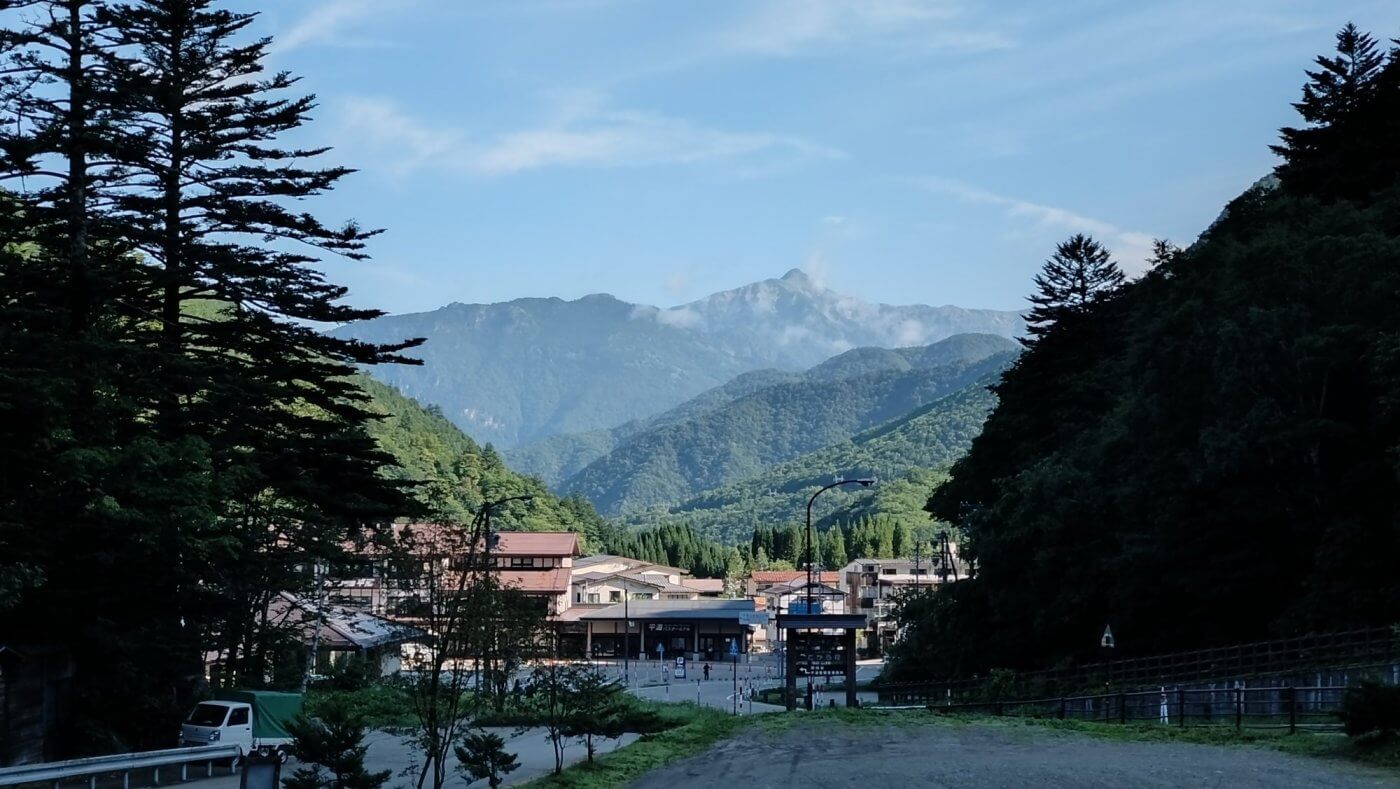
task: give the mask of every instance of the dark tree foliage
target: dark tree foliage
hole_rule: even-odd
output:
[[[392,771],[369,772],[364,765],[367,748],[363,741],[367,729],[363,719],[353,711],[345,701],[337,699],[323,705],[317,718],[299,717],[287,726],[293,738],[293,749],[300,764],[293,774],[284,780],[285,789],[379,789],[390,779]]]
[[[1400,159],[1383,156],[1356,170],[1341,151],[1394,148],[1400,61],[1392,52],[1382,66],[1359,69],[1363,90],[1313,117],[1321,147],[1283,146],[1282,189],[1254,188],[1230,204],[1221,219],[1188,250],[1159,246],[1157,263],[1146,276],[1041,335],[996,388],[1000,401],[978,439],[929,502],[929,510],[965,532],[964,556],[977,560],[978,576],[906,611],[906,634],[893,665],[896,676],[942,675],[1097,659],[1099,634],[1110,623],[1122,657],[1308,632],[1393,623],[1400,613],[1400,395]],[[1343,59],[1349,64],[1363,52],[1353,31],[1342,31]],[[1325,95],[1320,84],[1307,93],[1305,104]]]
[[[1270,147],[1284,159],[1275,171],[1287,189],[1323,199],[1359,197],[1393,182],[1395,172],[1400,171],[1400,154],[1393,142],[1400,134],[1400,110],[1396,84],[1400,75],[1394,67],[1394,49],[1391,53],[1389,66],[1373,37],[1348,24],[1336,35],[1336,55],[1316,58],[1317,71],[1308,71],[1309,82],[1303,86],[1302,99],[1294,105],[1306,126],[1281,130],[1282,143]]]
[[[305,122],[313,101],[283,95],[294,81],[287,75],[259,76],[267,41],[247,39],[250,17],[217,10],[201,0],[17,0],[0,4],[4,68],[0,89],[7,121],[0,135],[0,171],[6,178],[0,306],[0,400],[5,441],[0,450],[0,586],[15,587],[19,602],[4,607],[0,628],[7,639],[67,645],[77,661],[73,703],[78,747],[107,750],[161,746],[199,681],[205,648],[233,646],[233,678],[250,685],[264,681],[264,650],[274,642],[258,616],[270,594],[308,583],[298,569],[313,559],[334,564],[366,524],[413,511],[399,485],[379,472],[391,460],[366,432],[366,398],[351,377],[353,365],[393,361],[404,344],[381,346],[330,339],[310,328],[308,321],[350,321],[379,314],[339,306],[344,289],[324,281],[313,264],[328,254],[360,259],[366,234],[352,225],[332,230],[293,204],[328,191],[346,170],[309,168],[319,150],[281,150],[275,140]]]
[[[1124,285],[1124,276],[1119,266],[1112,261],[1108,250],[1088,236],[1077,234],[1059,245],[1034,279],[1036,291],[1029,299],[1033,306],[1026,318],[1027,330],[1031,337],[1023,342],[1029,344],[1051,331],[1057,323],[1083,313],[1094,304]]]

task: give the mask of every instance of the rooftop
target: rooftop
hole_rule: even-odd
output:
[[[501,569],[496,572],[497,577],[503,587],[512,588],[527,593],[538,593],[545,592],[557,594],[567,593],[570,581],[569,570],[565,568],[556,568],[549,570],[515,570]]]
[[[619,620],[629,617],[633,619],[643,618],[712,619],[739,619],[741,614],[753,614],[756,609],[752,600],[719,600],[711,598],[702,598],[695,600],[634,600],[626,605],[620,603],[583,614],[578,618],[588,620]]]

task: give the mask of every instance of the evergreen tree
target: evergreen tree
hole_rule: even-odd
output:
[[[843,530],[840,525],[835,525],[826,532],[824,551],[824,565],[835,570],[843,567],[850,561],[847,555]]]
[[[1088,236],[1078,233],[1058,246],[1055,252],[1045,263],[1035,279],[1036,292],[1029,298],[1033,305],[1026,318],[1028,332],[1031,336],[1025,343],[1031,344],[1049,331],[1056,323],[1083,312],[1093,303],[1122,286],[1125,279],[1120,267],[1111,260],[1108,250]]]
[[[392,775],[390,769],[372,774],[364,765],[367,748],[363,741],[366,730],[364,722],[343,700],[333,699],[322,705],[315,718],[301,717],[287,725],[293,739],[293,749],[302,765],[284,782],[286,789],[380,789]]]
[[[1400,66],[1392,54],[1387,63],[1374,38],[1349,23],[1336,34],[1336,55],[1316,57],[1317,70],[1306,71],[1309,80],[1303,87],[1301,100],[1293,105],[1307,126],[1282,128],[1280,144],[1270,147],[1285,160],[1274,171],[1287,189],[1328,197],[1338,196],[1355,197],[1387,185],[1400,159],[1393,146],[1380,142],[1395,139],[1394,133],[1400,132],[1396,117],[1400,102]],[[1352,127],[1369,127],[1368,133],[1358,134]]]
[[[500,736],[489,731],[467,732],[463,738],[463,742],[455,748],[459,771],[471,782],[485,779],[491,789],[501,786],[508,774],[519,768],[520,764],[515,754],[508,753],[505,749],[505,740]]]
[[[796,524],[790,524],[785,531],[782,543],[782,557],[788,561],[795,567],[805,567],[807,560],[807,546],[805,540],[806,535],[804,529]],[[813,546],[815,559],[815,546]]]

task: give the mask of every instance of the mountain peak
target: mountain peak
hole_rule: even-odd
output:
[[[781,277],[781,281],[794,285],[805,286],[810,286],[814,284],[812,278],[799,268],[792,268]]]

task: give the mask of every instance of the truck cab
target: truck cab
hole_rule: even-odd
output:
[[[301,711],[301,696],[294,694],[253,691],[227,691],[217,694],[224,697],[198,703],[181,726],[180,743],[181,747],[219,745],[237,745],[239,757],[257,750],[264,754],[276,753],[285,761],[291,740],[285,725]]]
[[[251,752],[254,742],[252,720],[253,712],[250,704],[226,701],[207,701],[197,705],[181,727],[181,747],[235,744],[241,746],[241,753]]]

